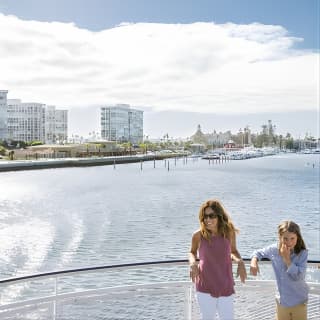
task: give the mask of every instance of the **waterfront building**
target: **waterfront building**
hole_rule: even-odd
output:
[[[108,156],[123,155],[123,149],[114,142],[106,141],[99,141],[94,143],[56,144],[49,144],[30,146],[26,148],[20,149],[15,150],[14,158],[17,160],[33,159],[46,158],[64,158],[71,157],[75,158],[79,157],[81,158],[95,156]]]
[[[58,110],[53,106],[47,106],[41,103],[24,103],[19,99],[7,99],[7,139],[27,142],[38,141],[45,143],[55,143],[65,141],[67,140],[67,110]]]
[[[198,124],[196,133],[190,137],[191,141],[195,144],[200,144],[207,145],[208,143],[206,135],[202,132],[200,124],[199,126]]]
[[[216,147],[220,147],[224,144],[231,139],[231,131],[221,132],[217,133],[215,129],[214,132],[210,134],[206,134],[207,140],[209,145],[215,145]]]
[[[101,138],[109,141],[124,142],[129,142],[133,144],[137,144],[143,141],[143,111],[131,108],[129,104],[118,104],[111,106],[101,107],[101,115],[100,119],[101,125]]]
[[[45,143],[49,144],[56,143],[60,143],[68,140],[67,139],[68,133],[67,134],[68,127],[67,122],[68,124],[68,114],[67,110],[57,110],[55,106],[46,106],[45,109]]]
[[[8,91],[6,90],[0,90],[0,140],[5,140],[7,137],[7,95]]]
[[[196,133],[190,137],[190,138],[193,143],[198,143],[206,145],[215,145],[216,147],[220,147],[224,144],[229,140],[231,139],[231,133],[230,131],[217,133],[215,129],[213,133],[206,134],[201,131],[201,126],[199,125],[198,124]]]
[[[8,99],[7,102],[8,121],[7,124],[7,139],[11,140],[15,140],[27,142],[36,141],[44,141],[45,134],[44,119],[44,109],[45,105],[40,103],[22,103],[20,99]]]

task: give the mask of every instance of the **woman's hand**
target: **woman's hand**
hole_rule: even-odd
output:
[[[247,274],[244,262],[243,260],[239,260],[237,270],[237,277],[240,276],[241,282],[244,283],[247,278]]]
[[[195,281],[199,274],[199,270],[198,265],[197,263],[194,263],[190,265],[190,277],[193,283],[194,281],[195,283]]]
[[[237,277],[240,276],[241,282],[244,283],[247,278],[247,274],[244,262],[241,258],[241,256],[237,249],[236,244],[236,236],[234,231],[231,237],[231,259],[236,262],[238,263],[237,272]]]
[[[256,257],[254,257],[251,259],[250,268],[250,274],[254,276],[257,276],[258,273],[260,273],[258,263],[258,261]]]

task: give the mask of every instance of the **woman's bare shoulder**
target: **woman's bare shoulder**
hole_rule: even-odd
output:
[[[192,236],[193,239],[200,240],[201,238],[201,233],[200,229],[196,231],[195,231]]]

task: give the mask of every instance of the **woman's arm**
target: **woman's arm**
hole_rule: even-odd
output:
[[[190,268],[190,277],[192,280],[193,283],[199,274],[199,271],[197,261],[197,253],[199,246],[201,237],[200,235],[200,231],[198,231],[193,234],[192,238],[190,251],[188,255],[189,262]]]
[[[237,263],[238,264],[237,271],[237,276],[240,276],[241,282],[244,283],[247,277],[247,274],[244,262],[242,259],[240,254],[237,249],[236,244],[236,236],[234,232],[231,238],[231,259]]]

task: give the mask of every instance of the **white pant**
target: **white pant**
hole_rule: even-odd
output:
[[[209,293],[196,292],[196,297],[200,308],[201,316],[201,320],[217,320],[216,315],[218,312],[218,319],[223,320],[234,320],[234,314],[233,295],[225,297],[214,298]]]

